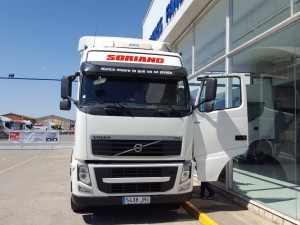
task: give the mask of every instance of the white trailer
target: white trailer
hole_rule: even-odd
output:
[[[222,169],[230,159],[237,155],[244,154],[248,147],[248,131],[246,91],[243,77],[239,75],[228,75],[201,78],[201,88],[195,105],[191,104],[186,71],[182,64],[181,56],[171,51],[167,43],[124,38],[92,37],[82,37],[79,43],[79,49],[81,56],[80,71],[70,76],[62,77],[61,96],[62,100],[59,107],[63,110],[69,110],[73,101],[77,108],[75,141],[71,163],[71,205],[74,212],[87,206],[100,205],[159,204],[166,203],[179,204],[190,199],[193,187],[193,173],[196,163],[198,179],[202,181],[216,181]],[[222,109],[214,109],[213,104],[216,94],[217,82],[223,84],[220,91],[226,91],[226,107]],[[230,98],[233,80],[237,81],[240,92],[239,99],[233,106]],[[77,77],[79,82],[77,100],[72,98],[72,83]]]
[[[25,124],[24,129],[25,130],[33,130],[33,123],[31,121],[27,120],[23,120],[24,124]]]
[[[9,133],[12,129],[13,120],[7,117],[1,116],[0,117],[0,118],[2,121],[4,127],[4,131],[7,133]]]

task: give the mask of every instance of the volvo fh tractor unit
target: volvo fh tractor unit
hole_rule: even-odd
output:
[[[237,155],[244,154],[248,148],[248,138],[246,94],[243,76],[228,74],[200,77],[199,91],[195,103],[192,104],[187,77],[187,72],[183,66],[180,54],[171,51],[168,43],[125,38],[101,37],[82,37],[79,43],[79,51],[81,56],[80,70],[73,75],[63,77],[61,83],[61,102],[59,107],[63,110],[70,110],[72,101],[76,107],[76,126],[75,140],[71,163],[71,204],[74,212],[89,206],[108,205],[155,204],[179,204],[189,199],[192,192],[194,171],[196,167],[198,179],[202,181],[213,181],[217,179],[222,169],[230,159]],[[72,83],[78,79],[78,93],[76,98],[71,96]],[[224,96],[224,105],[216,107],[214,103],[217,96]],[[223,100],[217,99],[219,103]]]

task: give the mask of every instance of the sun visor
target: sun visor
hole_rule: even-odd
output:
[[[95,50],[87,52],[87,56],[85,61],[94,62],[96,61],[99,62],[124,63],[129,64],[136,64],[155,65],[174,66],[181,67],[183,66],[179,55],[162,54],[147,54],[143,53],[125,52],[121,52],[99,51],[93,51]]]
[[[131,64],[131,65],[124,63],[116,63],[100,62],[96,61],[98,62],[82,62],[80,68],[80,69],[83,73],[87,75],[97,73],[115,75],[121,74],[142,75],[164,76],[168,76],[187,77],[187,73],[184,67],[170,66],[153,65],[150,67],[146,64]]]

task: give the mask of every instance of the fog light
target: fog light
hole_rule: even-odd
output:
[[[78,164],[77,171],[78,169],[78,180],[88,185],[91,185],[91,182],[88,168],[87,164]]]
[[[184,164],[183,167],[181,176],[180,183],[181,184],[188,180],[191,176],[191,168],[192,164],[190,163],[186,164]]]
[[[178,191],[180,192],[189,190],[191,186],[191,182],[187,182],[189,183],[183,185],[179,187]]]
[[[92,188],[86,187],[85,187],[78,185],[78,191],[84,193],[93,194]]]

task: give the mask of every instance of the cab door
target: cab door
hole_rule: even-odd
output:
[[[199,105],[205,98],[206,89],[208,82],[207,78],[201,78],[201,83],[197,98],[195,103],[196,107],[193,112],[194,146],[194,157],[196,161],[197,176],[200,181],[216,181],[218,178],[221,171],[229,160],[238,155],[244,154],[248,148],[248,130],[247,107],[247,102],[245,82],[245,76],[240,74],[234,75],[229,75],[228,74],[221,76],[209,76],[217,79],[217,86],[215,99]]]

